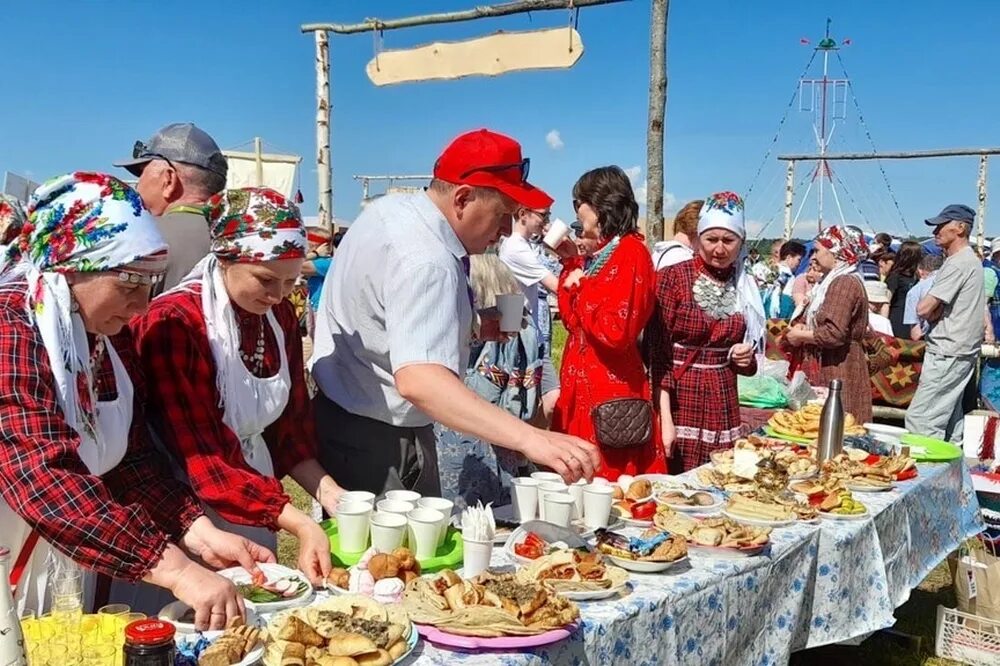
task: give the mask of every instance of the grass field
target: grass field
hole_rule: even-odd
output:
[[[795,653],[791,662],[795,666],[960,666],[958,662],[933,657],[937,605],[955,606],[954,591],[947,564],[942,562],[912,593],[909,600],[895,612],[897,620],[893,633],[876,634],[857,647],[835,646],[823,647]],[[294,567],[298,551],[296,539],[281,531],[278,540],[278,558],[280,562]],[[309,511],[310,498],[295,482],[285,478],[284,485],[297,507]],[[566,338],[566,330],[556,321],[553,333],[553,362],[559,367]]]

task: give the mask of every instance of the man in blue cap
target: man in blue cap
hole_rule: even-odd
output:
[[[228,169],[227,161],[213,138],[192,123],[174,123],[161,128],[148,142],[136,141],[133,148],[132,159],[115,163],[139,178],[136,188],[147,208],[157,217],[158,228],[170,247],[170,258],[164,281],[154,287],[154,296],[173,287],[210,251],[210,235],[204,205],[210,197],[225,188]]]
[[[983,340],[987,313],[982,266],[969,241],[975,215],[974,210],[964,205],[948,205],[938,216],[926,220],[926,224],[932,227],[935,241],[946,257],[930,291],[917,303],[917,316],[930,323],[919,384],[906,414],[906,428],[911,432],[962,444],[964,413],[962,406],[963,392],[974,375]]]

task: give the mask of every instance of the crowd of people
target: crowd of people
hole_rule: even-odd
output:
[[[329,541],[313,517],[295,507],[280,480],[289,475],[331,515],[344,491],[410,489],[467,503],[510,503],[510,480],[535,467],[553,470],[570,483],[599,476],[690,470],[745,433],[737,397],[737,376],[755,374],[771,318],[790,320],[782,345],[815,386],[842,378],[846,407],[860,422],[872,420],[868,372],[875,331],[926,340],[924,375],[906,426],[934,437],[960,434],[962,394],[974,370],[988,317],[982,266],[969,245],[973,211],[952,205],[927,222],[947,259],[940,265],[905,243],[893,256],[871,252],[864,234],[848,225],[827,227],[808,248],[795,240],[775,245],[767,272],[749,259],[743,199],[733,192],[716,192],[681,209],[674,238],[649,251],[638,227],[639,208],[627,174],[616,165],[582,174],[572,189],[575,232],[552,248],[543,244],[554,198],[528,182],[530,162],[514,139],[485,129],[461,134],[440,153],[425,191],[381,196],[367,205],[345,234],[306,228],[296,205],[269,188],[225,189],[227,164],[214,140],[192,124],[173,124],[135,146],[132,159],[120,164],[138,178],[135,188],[110,175],[77,172],[49,181],[26,204],[0,200],[0,354],[6,370],[0,377],[0,529],[15,558],[12,577],[19,608],[44,609],[48,575],[75,565],[115,583],[87,585],[90,599],[126,601],[135,609],[155,613],[171,595],[195,608],[197,626],[218,628],[243,611],[240,594],[212,569],[273,561],[278,529],[299,538],[299,568],[317,583],[330,572]],[[500,331],[497,298],[511,293],[524,299],[524,324],[518,332]],[[559,369],[553,362],[552,296],[568,335]],[[303,313],[288,299],[304,284]]]

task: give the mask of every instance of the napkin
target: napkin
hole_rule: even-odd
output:
[[[462,513],[462,535],[464,540],[484,542],[491,542],[495,539],[496,527],[495,520],[492,509],[492,503],[488,503],[485,507],[478,501],[476,507],[467,507]]]

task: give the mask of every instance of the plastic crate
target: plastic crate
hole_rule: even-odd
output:
[[[995,666],[1000,663],[1000,621],[980,617],[938,605],[935,655],[977,666]]]

